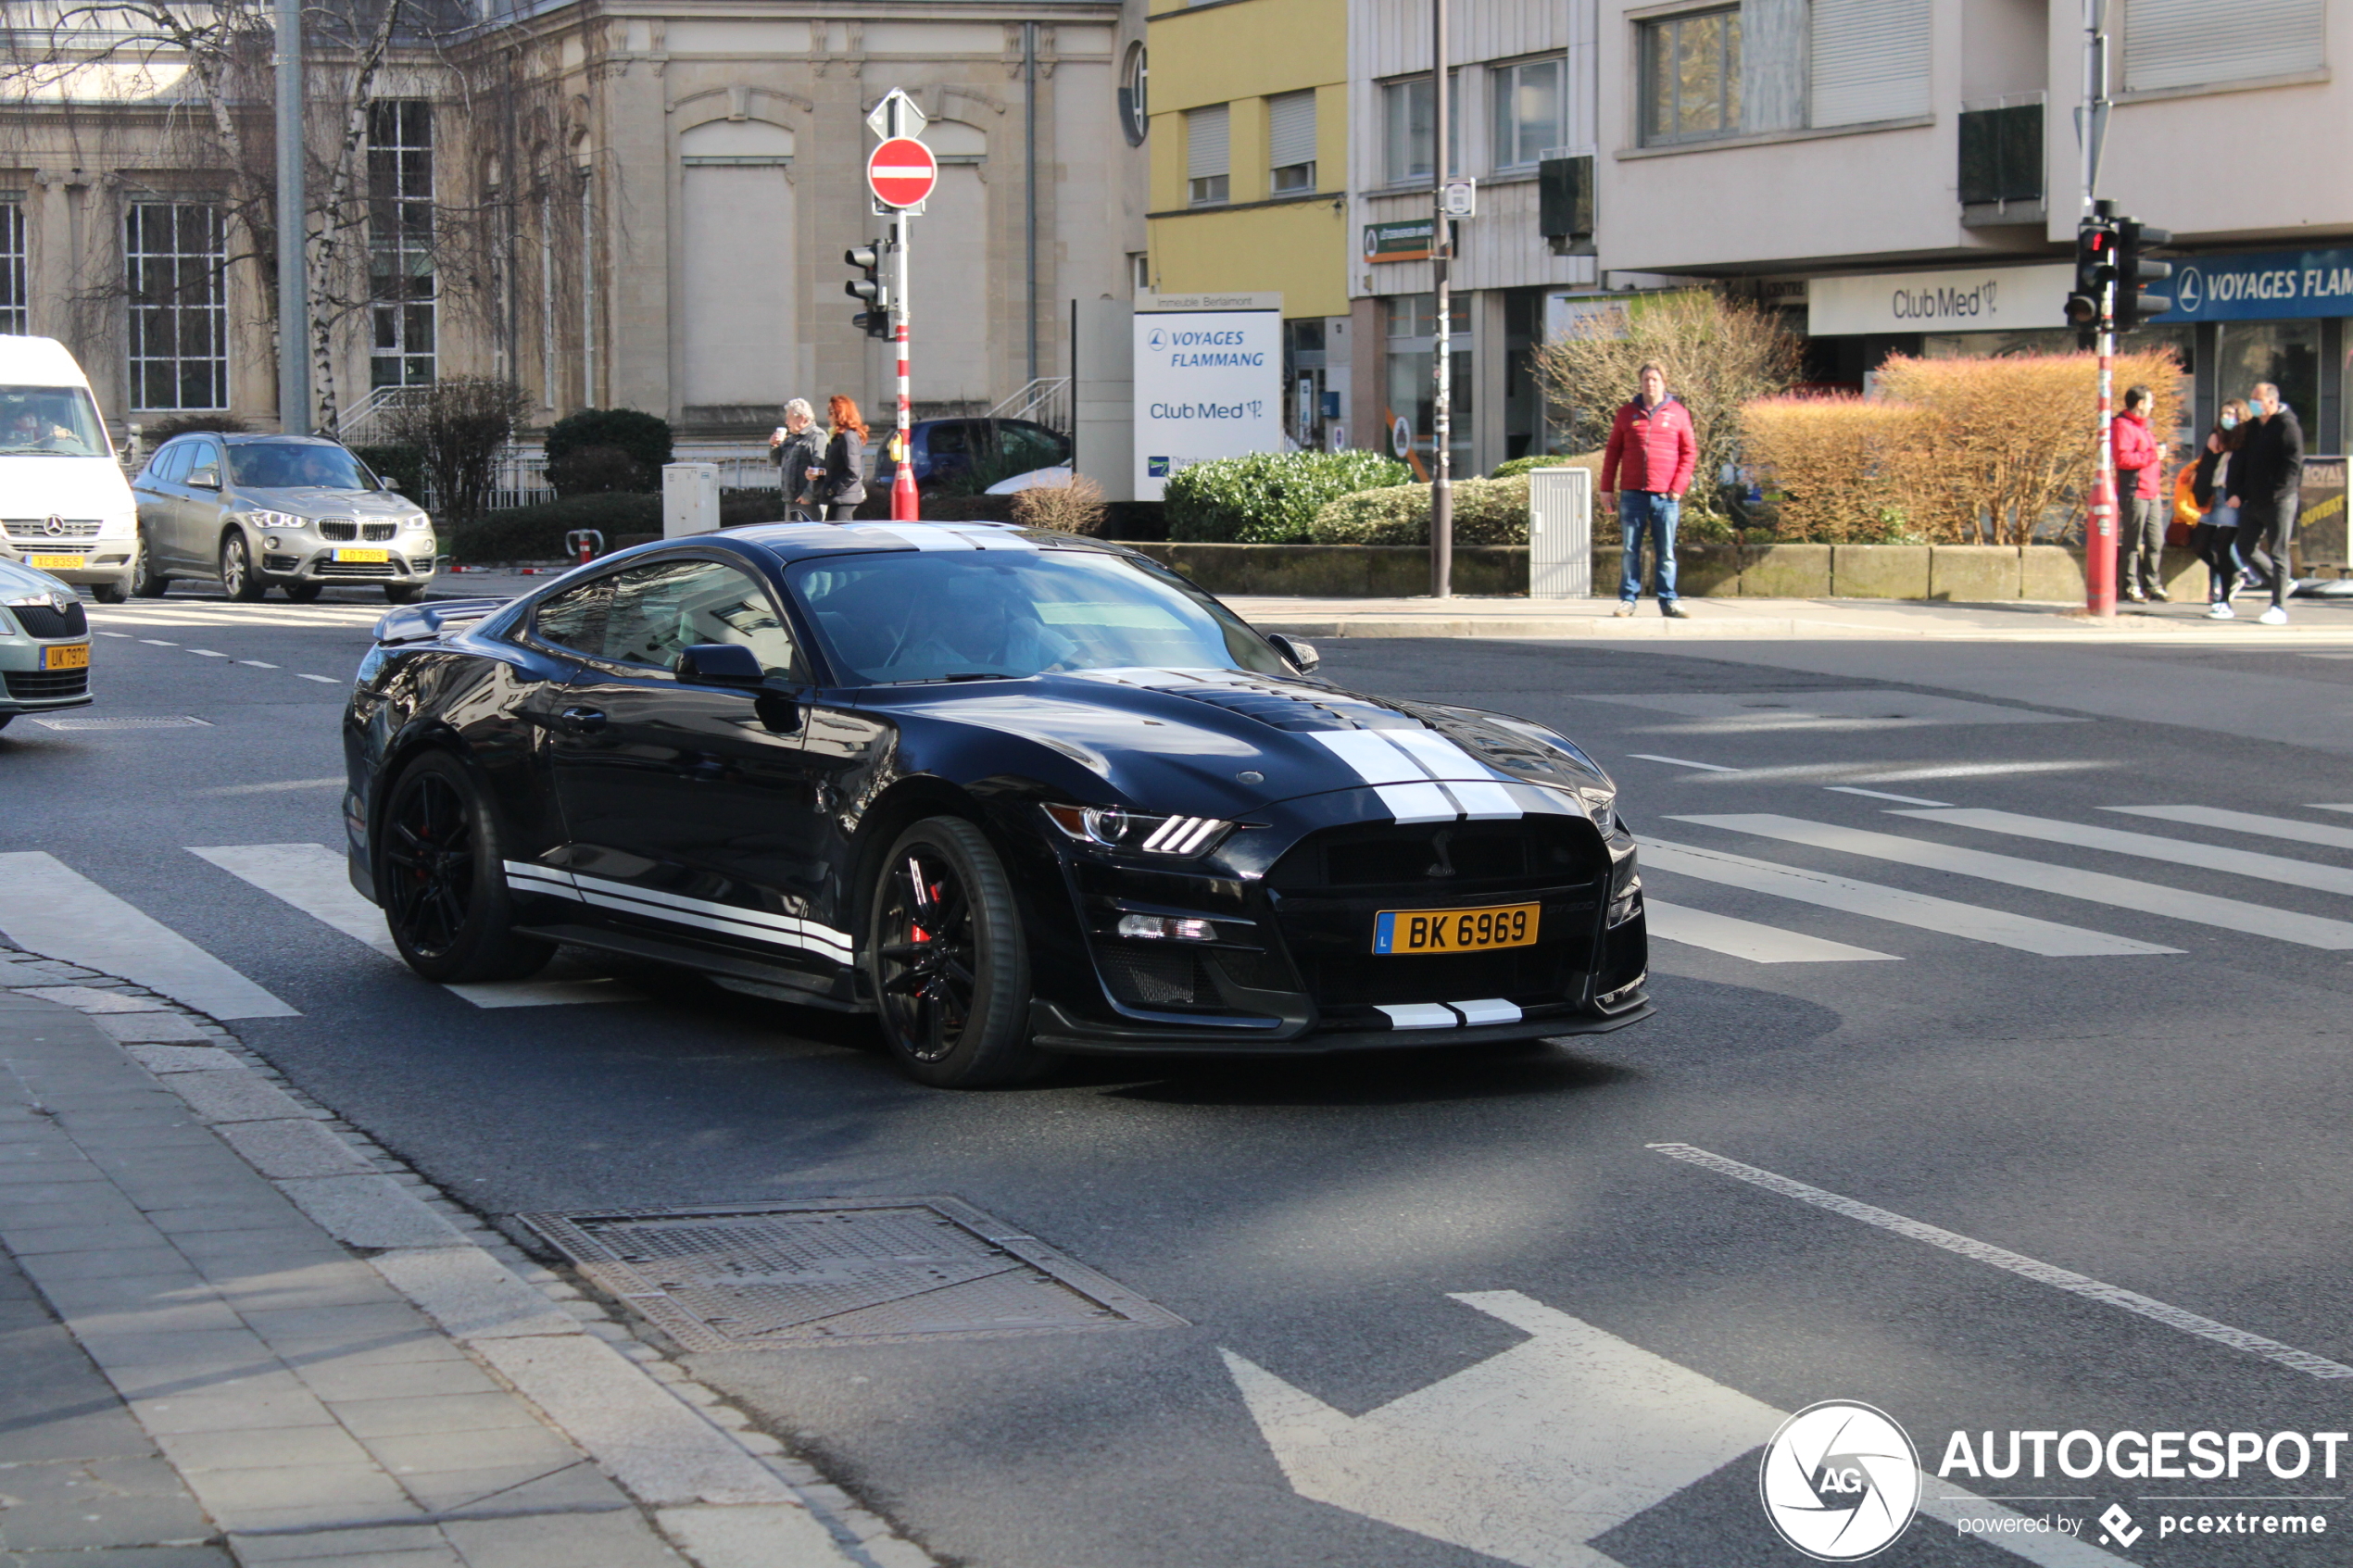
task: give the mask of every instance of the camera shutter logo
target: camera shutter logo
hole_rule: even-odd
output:
[[[1786,1543],[1816,1561],[1842,1562],[1869,1558],[1899,1538],[1910,1522],[1919,1503],[1920,1478],[1918,1455],[1906,1434],[1893,1419],[1871,1406],[1832,1399],[1809,1406],[1785,1421],[1767,1447],[1759,1474],[1760,1496],[1767,1517]]]

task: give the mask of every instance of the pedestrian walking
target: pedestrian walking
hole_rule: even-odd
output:
[[[808,470],[824,461],[823,442],[816,430],[812,406],[806,399],[795,397],[784,406],[783,423],[772,435],[770,443],[779,463],[780,485],[786,520],[797,521],[815,521],[823,514],[810,502]]]
[[[2258,619],[2264,624],[2284,624],[2288,620],[2284,600],[2293,589],[2292,544],[2299,500],[2305,439],[2296,413],[2282,400],[2276,384],[2259,382],[2251,391],[2252,416],[2244,428],[2246,437],[2233,466],[2230,500],[2238,509],[2236,542],[2240,558],[2257,577],[2257,586],[2269,588],[2272,603]]]
[[[2158,503],[2165,446],[2150,430],[2147,415],[2153,400],[2149,387],[2136,384],[2126,392],[2123,411],[2110,424],[2118,502],[2122,522],[2120,583],[2124,596],[2130,603],[2166,602],[2169,597],[2162,585],[2163,514]]]
[[[1599,490],[1601,502],[1617,508],[1624,545],[1617,616],[1632,615],[1641,592],[1643,541],[1649,539],[1655,568],[1655,594],[1664,616],[1685,618],[1676,592],[1675,538],[1681,498],[1693,475],[1697,458],[1695,437],[1688,408],[1667,394],[1665,368],[1654,361],[1640,367],[1638,394],[1617,410],[1606,445]]]
[[[812,504],[822,508],[824,521],[849,521],[864,497],[862,457],[869,432],[852,397],[837,394],[828,398],[828,436],[821,466],[813,463],[806,470]]]
[[[2193,502],[2200,509],[2199,521],[2192,531],[2191,546],[2208,568],[2208,617],[2219,621],[2235,618],[2230,600],[2237,585],[2240,568],[2234,543],[2239,513],[2229,498],[2233,465],[2245,441],[2246,405],[2233,398],[2225,403],[2219,420],[2207,438],[2205,453],[2184,471]]]

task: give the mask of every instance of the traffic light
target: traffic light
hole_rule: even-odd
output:
[[[881,271],[891,246],[879,241],[844,251],[846,263],[862,271],[862,278],[845,283],[845,293],[867,307],[853,316],[853,323],[862,329],[869,337],[885,340],[890,336],[888,289]]]
[[[2075,261],[2074,288],[2065,302],[2065,317],[2076,330],[2080,348],[2091,348],[2103,320],[2108,288],[2119,276],[2116,256],[2116,224],[2104,215],[2085,218],[2079,224]]]
[[[2118,331],[2126,331],[2171,309],[2174,301],[2168,295],[2143,294],[2146,287],[2171,277],[2174,270],[2170,263],[2149,259],[2144,252],[2171,244],[2172,233],[2128,218],[2118,220],[2116,227],[2117,285],[2116,321]]]

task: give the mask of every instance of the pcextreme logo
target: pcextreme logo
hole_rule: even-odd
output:
[[[1765,1450],[1759,1475],[1760,1497],[1767,1516],[1781,1537],[1795,1549],[1818,1561],[1842,1562],[1868,1558],[1897,1540],[1909,1524],[1919,1504],[1920,1474],[1917,1452],[1906,1433],[1892,1418],[1870,1405],[1830,1399],[1801,1410],[1780,1427]]]

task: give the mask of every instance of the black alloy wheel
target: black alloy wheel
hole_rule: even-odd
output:
[[[497,831],[481,792],[459,760],[443,752],[428,752],[406,766],[393,787],[378,834],[377,892],[396,946],[409,966],[429,980],[444,983],[520,979],[542,968],[554,952],[553,944],[514,933],[512,902],[503,873]]]
[[[142,598],[160,598],[170,591],[170,579],[156,570],[153,552],[142,529],[137,536],[129,589],[132,596]]]
[[[911,1076],[934,1086],[967,1088],[1018,1082],[1038,1075],[1048,1059],[1029,1044],[1030,960],[1011,883],[997,853],[978,826],[944,815],[921,821],[904,832],[885,858],[872,900],[868,944],[882,1033],[893,1057]]]
[[[249,546],[241,532],[233,530],[224,535],[220,552],[220,579],[224,594],[234,602],[254,602],[263,598],[267,585],[254,569]]]
[[[315,581],[297,580],[286,583],[282,586],[288,599],[297,603],[309,603],[317,601],[322,593],[322,584]]]

